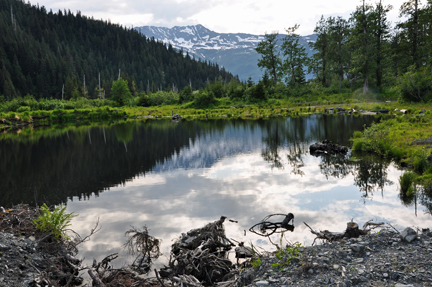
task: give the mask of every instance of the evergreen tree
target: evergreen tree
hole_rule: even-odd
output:
[[[373,56],[374,54],[373,37],[371,26],[372,20],[372,12],[371,14],[372,7],[363,0],[362,5],[357,7],[356,11],[352,13],[351,18],[352,28],[349,41],[352,50],[351,60],[352,58],[350,71],[353,75],[353,76],[361,81],[363,85],[363,94],[368,93],[370,77],[373,72]]]
[[[328,65],[329,67],[329,62],[330,46],[329,48],[330,40],[330,30],[329,21],[324,19],[324,17],[322,14],[320,21],[318,22],[314,31],[317,35],[317,40],[314,42],[309,42],[309,46],[314,49],[315,52],[311,59],[309,66],[309,71],[314,73],[318,80],[320,80],[323,87],[328,87],[328,78],[329,72]]]
[[[306,50],[303,46],[299,44],[299,40],[300,36],[294,32],[299,28],[299,24],[294,26],[286,29],[287,34],[283,40],[282,48],[282,52],[284,56],[283,69],[287,84],[295,86],[296,85],[305,83],[305,74],[304,67],[306,63],[307,59],[307,55]]]
[[[380,0],[376,5],[372,13],[372,23],[371,28],[373,32],[375,40],[375,50],[374,54],[376,69],[376,84],[378,88],[381,88],[382,82],[384,61],[389,57],[388,49],[389,47],[388,43],[390,32],[390,25],[387,19],[387,14],[393,7],[390,5],[385,6],[382,4],[382,0]]]
[[[339,16],[335,18],[330,17],[328,20],[329,26],[329,36],[330,40],[329,55],[329,60],[332,66],[332,71],[336,74],[339,81],[339,88],[342,88],[342,82],[344,78],[344,75],[349,65],[348,61],[350,59],[348,51],[347,42],[350,32],[348,21]]]
[[[122,79],[123,78],[119,78],[118,80],[113,82],[111,90],[111,99],[115,101],[121,106],[127,104],[128,100],[129,100],[133,97],[128,87],[128,83],[127,81]]]
[[[279,57],[278,47],[277,42],[278,32],[275,31],[270,34],[265,33],[265,39],[259,43],[255,49],[261,56],[261,58],[258,62],[258,67],[263,68],[270,74],[273,80],[274,85],[278,84],[277,83],[278,77],[281,67],[281,61]]]

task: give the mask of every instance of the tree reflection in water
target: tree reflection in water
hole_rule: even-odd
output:
[[[384,186],[393,184],[393,182],[387,179],[387,172],[390,162],[390,161],[381,159],[377,157],[368,155],[363,157],[357,162],[352,163],[354,164],[353,172],[355,185],[358,187],[363,194],[362,196],[364,200],[373,196],[373,191],[380,189],[381,191],[381,195],[383,195]]]

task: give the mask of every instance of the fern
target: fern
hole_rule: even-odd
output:
[[[65,232],[66,227],[70,226],[72,218],[78,216],[73,213],[66,213],[66,207],[61,205],[56,207],[52,212],[46,204],[43,204],[40,209],[41,210],[41,214],[37,219],[33,220],[34,224],[40,231],[45,232],[50,232],[56,239],[63,238],[68,240],[69,238]]]

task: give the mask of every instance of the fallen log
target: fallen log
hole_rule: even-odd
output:
[[[379,223],[375,223],[371,221],[369,221],[364,224],[362,229],[360,229],[357,223],[352,221],[347,223],[347,229],[343,232],[331,232],[327,230],[321,231],[316,231],[309,226],[306,222],[303,222],[310,230],[312,234],[317,235],[312,245],[314,245],[316,239],[321,239],[326,240],[330,242],[340,240],[344,238],[357,238],[361,235],[366,235],[370,231],[376,228],[381,227],[385,224],[383,222]]]

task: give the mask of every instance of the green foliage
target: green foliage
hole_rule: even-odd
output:
[[[27,94],[32,94],[37,98],[78,99],[84,97],[99,98],[99,90],[106,92],[106,97],[110,98],[110,89],[112,81],[117,79],[121,67],[121,77],[126,80],[132,95],[140,91],[157,91],[157,87],[165,87],[172,84],[180,88],[187,86],[191,80],[194,88],[204,88],[207,80],[221,77],[229,81],[233,76],[228,72],[209,62],[197,61],[168,45],[156,39],[147,38],[135,30],[105,21],[97,20],[83,15],[79,12],[75,14],[70,11],[47,12],[44,6],[33,5],[19,1],[2,1],[0,17],[1,28],[0,39],[1,47],[13,47],[0,52],[0,94],[9,100]],[[15,27],[12,21],[10,11],[13,11],[13,18],[18,20]],[[101,85],[99,89],[99,74]]]
[[[217,102],[213,93],[214,92],[208,91],[200,91],[199,93],[195,95],[194,102],[195,107],[200,108],[207,108],[212,106],[216,104],[216,102]]]
[[[428,157],[424,149],[423,148],[415,158],[414,163],[414,169],[420,174],[422,174],[427,170],[430,165],[429,160],[428,162]]]
[[[299,28],[299,24],[294,26],[286,29],[287,34],[283,40],[282,49],[283,55],[286,57],[282,65],[283,77],[285,77],[286,83],[290,86],[295,88],[297,85],[301,85],[305,83],[305,73],[304,69],[307,59],[306,49],[299,43],[300,36],[294,32]]]
[[[301,255],[300,251],[302,247],[300,243],[298,243],[292,246],[287,246],[284,250],[283,248],[279,248],[275,255],[281,262],[272,264],[273,267],[277,267],[286,266],[290,264],[293,259],[298,259]]]
[[[122,106],[128,103],[131,98],[133,97],[128,87],[128,83],[127,81],[122,79],[123,78],[119,78],[118,80],[113,82],[112,84],[111,93],[111,99],[115,101],[121,106]]]
[[[255,249],[253,244],[251,242],[252,258],[250,262],[253,267],[256,268],[260,267],[262,263],[262,261],[259,254]]]
[[[385,155],[390,144],[387,137],[389,131],[387,127],[373,123],[370,127],[364,130],[362,138],[359,133],[356,133],[356,137],[353,140],[353,150],[359,151],[374,152],[380,154]]]
[[[279,54],[277,42],[278,32],[274,32],[269,34],[265,33],[264,40],[258,44],[255,49],[258,54],[260,54],[261,58],[258,62],[258,67],[266,70],[272,79],[276,86],[278,79],[278,75],[280,71],[282,63],[281,59],[279,58]]]
[[[188,85],[180,92],[179,97],[179,102],[180,104],[189,102],[193,100],[192,92],[192,88]]]
[[[170,105],[174,105],[179,103],[179,96],[178,94],[171,91],[167,92],[168,91],[160,91],[158,92],[149,94],[148,97],[148,105],[151,106]]]
[[[225,88],[222,82],[222,81],[219,80],[207,85],[206,89],[214,94],[215,98],[220,98],[225,97]]]
[[[400,94],[401,98],[405,101],[411,102],[426,102],[432,99],[432,67],[424,67],[417,71],[414,68],[414,66],[411,66],[408,72],[407,72],[399,79],[399,83],[398,87]]]
[[[28,106],[22,106],[18,108],[17,111],[17,112],[22,113],[20,112],[31,111],[31,108]]]
[[[72,218],[78,216],[72,213],[65,213],[67,207],[60,206],[56,207],[52,212],[46,204],[43,204],[40,209],[41,213],[39,217],[33,221],[36,226],[40,231],[45,232],[49,232],[57,239],[62,239],[60,238],[69,239],[69,238],[65,232],[65,228],[71,225]]]
[[[408,195],[410,195],[414,193],[415,189],[415,183],[417,176],[418,175],[414,172],[408,171],[401,175],[399,179],[401,193]]]
[[[251,265],[255,268],[257,268],[261,266],[262,262],[261,258],[257,257],[255,258],[254,258],[250,261]]]

